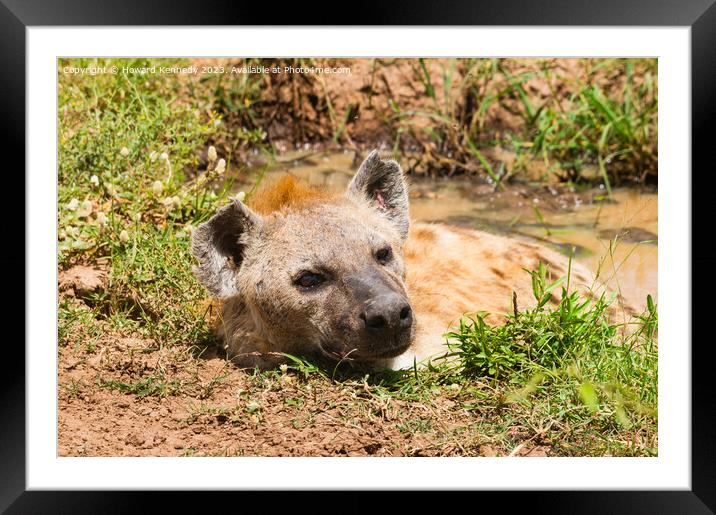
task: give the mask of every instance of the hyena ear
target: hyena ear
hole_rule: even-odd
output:
[[[388,219],[398,231],[404,241],[407,237],[409,226],[408,192],[403,173],[398,163],[393,160],[381,160],[377,150],[373,150],[362,163],[349,185],[346,195],[356,202],[366,202]]]
[[[248,240],[249,234],[259,229],[262,222],[261,217],[237,199],[231,199],[231,203],[218,211],[210,220],[196,228],[192,237],[191,251],[200,264],[193,267],[193,271],[198,280],[206,287],[211,294],[219,298],[227,298],[237,294],[237,275],[244,257],[244,251]]]

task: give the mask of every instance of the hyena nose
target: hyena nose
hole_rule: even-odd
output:
[[[382,295],[369,300],[365,305],[360,317],[364,321],[366,329],[377,331],[396,331],[408,328],[412,325],[412,310],[409,304],[402,296],[396,295]]]

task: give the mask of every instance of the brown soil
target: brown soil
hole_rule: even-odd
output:
[[[268,74],[265,79],[267,87],[262,88],[257,110],[265,116],[261,119],[270,139],[282,150],[308,142],[328,142],[340,125],[341,117],[350,112],[342,135],[347,143],[362,146],[392,146],[396,135],[390,120],[394,113],[391,103],[398,106],[401,111],[416,113],[412,120],[413,131],[403,135],[402,148],[406,152],[419,150],[429,145],[427,136],[420,131],[435,124],[434,120],[418,114],[430,112],[433,101],[426,93],[420,81],[421,69],[418,59],[315,59],[315,66],[345,66],[351,69],[351,74]],[[569,80],[587,77],[589,62],[582,59],[552,59],[547,61],[555,74],[551,85],[539,76],[531,79],[525,83],[526,90],[532,94],[536,105],[551,95],[551,89],[564,89]],[[520,131],[524,122],[522,118],[514,113],[518,108],[520,100],[515,96],[498,103],[493,103],[488,110],[486,121],[492,136],[500,136],[503,131]],[[449,59],[424,60],[437,100],[446,98],[442,76]],[[510,59],[502,65],[514,72],[537,71],[541,68],[539,61],[532,59]],[[452,85],[447,93],[453,98],[461,97],[460,86],[465,71],[461,65],[454,70]],[[617,87],[612,81],[618,77],[602,77],[598,82]],[[284,60],[265,60],[266,66],[287,64]],[[457,100],[457,111],[465,107]],[[567,76],[564,82],[555,77]]]
[[[426,403],[377,398],[371,394],[371,387],[342,386],[326,380],[304,380],[301,375],[290,371],[262,377],[236,368],[211,349],[200,357],[182,348],[160,348],[149,339],[106,335],[90,350],[80,344],[60,346],[58,377],[59,390],[58,443],[59,455],[64,456],[372,456],[505,455],[512,451],[492,445],[473,429],[480,417],[463,409],[457,392],[450,389]],[[169,386],[164,397],[160,394],[123,393],[116,385],[151,381],[152,377]],[[528,443],[512,452],[522,455],[548,455],[549,448]]]

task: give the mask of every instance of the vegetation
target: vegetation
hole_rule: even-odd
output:
[[[552,59],[520,66],[512,59],[484,59],[452,60],[442,67],[440,78],[428,72],[424,59],[420,59],[413,67],[427,97],[433,99],[424,112],[405,111],[394,103],[396,132],[411,131],[417,117],[427,117],[433,122],[423,129],[436,144],[427,151],[432,154],[429,164],[474,172],[476,165],[496,184],[522,172],[537,159],[543,160],[547,174],[572,182],[589,179],[584,172],[589,166],[596,167],[608,189],[612,180],[634,179],[642,182],[656,177],[657,143],[656,133],[657,125],[656,60],[608,59],[584,62],[586,70],[566,78]],[[515,155],[516,165],[509,170],[485,157],[485,151],[498,146],[508,147]],[[514,119],[501,133],[495,130],[489,115],[497,110],[504,111]],[[438,97],[434,83],[442,81],[443,98]],[[540,96],[529,87],[547,89]],[[452,154],[451,163],[439,157]]]
[[[558,285],[568,283],[568,276],[547,285],[547,269],[542,265],[532,272],[536,308],[513,313],[504,325],[488,326],[482,313],[468,315],[460,321],[459,330],[445,334],[453,360],[439,360],[414,370],[361,375],[349,367],[323,366],[292,356],[294,364],[289,366],[304,378],[319,377],[344,384],[366,385],[373,395],[429,403],[433,396],[446,394],[481,420],[472,428],[494,447],[514,450],[527,433],[532,445],[548,445],[554,453],[568,455],[656,455],[657,413],[657,309],[649,296],[647,311],[629,322],[630,327],[608,321],[607,311],[612,301],[601,296],[593,302],[562,285],[561,299],[555,308],[548,303]],[[515,426],[522,431],[516,435]]]
[[[58,224],[59,232],[58,265],[64,269],[75,263],[99,263],[109,268],[109,285],[88,300],[98,320],[105,320],[118,329],[145,333],[161,343],[194,343],[207,333],[200,303],[204,296],[191,275],[190,233],[196,225],[211,216],[230,187],[230,181],[222,181],[218,190],[208,187],[224,175],[227,165],[225,160],[214,159],[203,174],[197,175],[198,153],[220,120],[213,111],[201,110],[202,101],[187,102],[186,94],[173,78],[150,75],[126,76],[121,74],[96,76],[90,81],[78,81],[62,76],[59,91],[59,153]],[[130,63],[135,66],[148,65],[143,59]],[[80,60],[73,63],[82,66],[88,63]]]
[[[463,318],[458,331],[446,335],[455,359],[404,372],[365,374],[344,364],[330,366],[296,357],[280,370],[251,375],[232,369],[208,370],[203,356],[215,343],[209,328],[213,312],[191,271],[190,235],[196,225],[209,218],[224,201],[236,175],[249,173],[242,157],[258,150],[271,158],[275,150],[266,126],[266,109],[279,109],[262,97],[261,78],[251,75],[211,77],[196,81],[168,75],[98,75],[91,78],[59,74],[58,267],[62,271],[83,263],[106,271],[107,285],[95,292],[61,296],[58,315],[59,352],[66,371],[96,360],[96,373],[91,380],[60,376],[60,394],[73,403],[91,391],[107,391],[145,401],[175,396],[190,405],[189,424],[210,416],[248,430],[265,424],[271,408],[264,393],[286,391],[279,408],[293,415],[293,430],[313,427],[319,414],[339,405],[346,428],[378,421],[402,435],[423,435],[432,442],[424,447],[440,454],[519,454],[543,445],[551,455],[654,455],[657,447],[657,313],[652,300],[630,332],[606,319],[610,299],[587,300],[570,291],[568,278],[547,285],[545,268],[532,272],[537,308],[514,313],[502,326],[489,326],[480,312]],[[423,112],[408,112],[393,102],[384,120],[399,142],[412,134],[436,166],[488,175],[496,184],[519,175],[536,156],[549,163],[547,171],[574,182],[583,178],[586,165],[596,163],[607,186],[621,174],[637,170],[643,181],[656,174],[656,92],[655,61],[607,62],[561,93],[553,90],[539,106],[533,103],[526,84],[536,75],[551,81],[553,70],[545,64],[536,71],[516,72],[506,60],[450,61],[444,66],[440,88],[425,61],[416,61],[414,71],[431,104]],[[342,111],[326,97],[315,102],[314,111],[331,113],[327,139],[338,145],[350,140],[352,111]],[[524,122],[514,130],[493,134],[487,124],[491,107],[503,101]],[[509,144],[517,156],[514,167],[502,166],[489,156],[489,148]],[[243,394],[226,401],[211,400],[232,381],[242,381]],[[608,69],[624,80],[615,92],[594,78]],[[313,137],[306,119],[295,122],[305,138]],[[558,286],[564,290],[556,308],[547,301]],[[420,116],[434,121],[429,130],[413,125]],[[446,412],[456,422],[450,428],[439,422]],[[72,59],[71,65],[83,66],[98,60]],[[397,443],[393,453],[417,454]],[[132,66],[150,65],[159,61],[135,59]]]
[[[529,173],[538,162],[543,172],[540,178],[575,183],[603,182],[608,190],[614,182],[657,182],[657,59],[440,59],[371,59],[369,83],[360,89],[363,96],[356,101],[349,90],[332,89],[323,75],[244,75],[209,77],[206,82],[215,81],[215,107],[236,130],[231,146],[263,143],[269,146],[282,139],[301,144],[307,141],[351,146],[354,139],[372,144],[359,120],[367,115],[390,134],[395,154],[405,156],[411,173],[436,175],[477,174],[495,183],[533,177]],[[243,64],[259,66],[314,66],[342,64],[341,60],[301,59],[251,60]],[[407,77],[404,82],[392,81],[414,90],[410,97],[396,93],[389,84],[392,76]],[[506,151],[511,155],[509,163],[499,156]],[[270,129],[280,119],[282,131]],[[379,137],[375,123],[368,126]],[[284,87],[286,95],[278,94]]]

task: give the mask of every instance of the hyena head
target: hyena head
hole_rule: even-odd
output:
[[[267,213],[252,209],[235,199],[194,232],[192,250],[200,264],[194,268],[196,276],[214,296],[221,298],[239,297],[250,312],[254,328],[273,351],[317,353],[333,359],[348,359],[367,362],[397,356],[407,349],[414,337],[415,319],[406,291],[403,246],[408,234],[409,223],[407,186],[397,162],[382,160],[374,150],[362,164],[350,183],[344,195],[313,201],[291,203],[291,192],[284,192],[288,202],[279,210]]]

